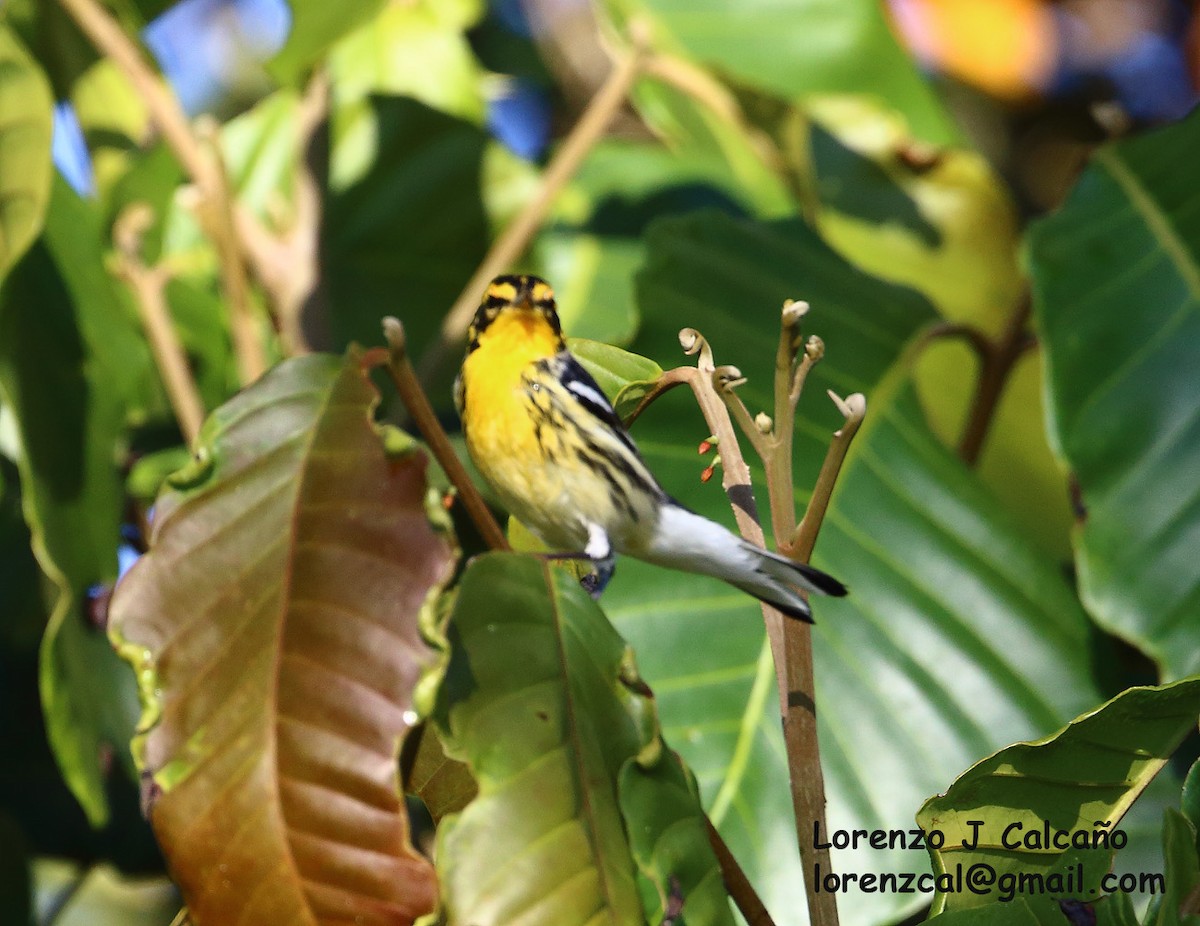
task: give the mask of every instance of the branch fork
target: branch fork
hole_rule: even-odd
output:
[[[711,346],[698,330],[685,327],[678,336],[685,354],[697,357],[695,367],[679,367],[664,373],[636,407],[630,421],[667,390],[685,382],[691,389],[713,434],[699,446],[702,454],[716,444],[723,469],[723,484],[743,537],[765,546],[750,490],[749,470],[738,442],[734,421],[764,463],[772,527],[779,552],[801,561],[809,559],[845,456],[866,412],[866,398],[856,393],[844,399],[830,391],[829,396],[844,417],[844,424],[834,433],[806,511],[797,524],[793,487],[792,458],[796,409],[810,371],[823,358],[825,346],[819,337],[802,338],[801,323],[809,311],[808,303],[789,300],[783,304],[775,368],[773,413],[752,415],[736,391],[747,379],[736,366],[716,366]],[[785,618],[778,610],[764,603],[761,607],[775,666],[799,846],[806,875],[816,863],[823,872],[831,870],[828,849],[817,849],[807,838],[815,823],[826,829],[824,786],[818,751],[811,632],[809,625]],[[812,926],[836,926],[838,919],[835,896],[808,886],[809,919]],[[701,479],[712,475],[711,465]]]

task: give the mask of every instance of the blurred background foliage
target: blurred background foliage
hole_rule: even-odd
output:
[[[79,32],[64,3],[1,0],[0,15],[0,708],[0,923],[168,924],[179,907],[138,806],[137,777],[126,746],[138,715],[134,680],[100,631],[111,586],[142,550],[146,510],[164,476],[186,459],[186,441],[138,317],[148,291],[161,294],[207,412],[288,353],[378,343],[380,315],[403,317],[415,356],[428,355],[447,312],[499,234],[533,198],[549,159],[641,28],[654,54],[606,132],[552,203],[517,265],[552,281],[569,334],[625,346],[667,368],[677,361],[679,327],[700,327],[724,361],[748,372],[747,401],[765,407],[780,302],[806,298],[829,351],[810,390],[865,391],[872,408],[817,552],[817,563],[850,581],[853,598],[819,605],[817,672],[832,820],[847,826],[907,826],[922,803],[973,761],[1014,740],[1045,734],[1129,685],[1181,678],[1198,670],[1196,311],[1200,295],[1200,183],[1186,166],[1196,150],[1200,15],[1184,0],[603,0],[181,0],[109,0],[107,7],[154,60],[196,127],[199,149],[255,224],[267,272],[240,283],[211,232],[242,218],[198,215],[193,166],[181,163],[146,94]],[[686,577],[667,576],[625,563],[604,604],[657,695],[666,738],[694,768],[705,804],[774,910],[802,908],[769,671],[752,604]],[[650,411],[634,432],[669,490],[701,511],[728,519],[723,496],[700,487],[702,420],[680,395]],[[1178,805],[1182,759],[1160,776],[1126,827],[1142,836],[1122,865],[1154,870],[1162,805]],[[803,409],[796,485],[803,501],[838,416],[810,395]],[[842,916],[850,923],[893,921],[918,912],[919,899],[848,894]],[[452,361],[423,367],[436,406],[449,424]],[[837,856],[846,869],[906,870],[924,857]]]

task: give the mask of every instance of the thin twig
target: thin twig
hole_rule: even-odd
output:
[[[300,272],[282,273],[287,286],[276,293],[276,310],[284,343],[290,354],[312,351],[314,338],[323,343],[328,336],[323,309],[324,296],[319,249],[323,199],[322,192],[328,175],[330,154],[329,117],[332,90],[328,71],[318,67],[314,72],[304,93],[298,123],[298,167],[294,196],[293,221],[285,236],[291,266],[301,268]]]
[[[982,330],[968,323],[942,321],[926,327],[918,336],[917,351],[922,350],[937,341],[943,340],[958,339],[965,341],[981,362],[992,350],[991,340]]]
[[[75,21],[94,46],[117,65],[135,87],[162,135],[186,171],[198,185],[210,190],[213,183],[212,168],[190,126],[181,105],[145,58],[135,41],[128,36],[113,16],[96,0],[59,0],[61,5]]]
[[[959,457],[971,467],[977,462],[1005,385],[1018,359],[1033,343],[1026,329],[1031,310],[1031,297],[1027,289],[996,341],[989,341],[988,349],[982,356],[982,365],[971,407],[958,448]]]
[[[507,538],[475,487],[449,441],[419,383],[407,354],[404,329],[399,319],[387,317],[382,320],[390,355],[388,367],[390,375],[409,414],[453,485],[467,512],[490,548],[496,550],[509,550]]]
[[[496,240],[444,319],[437,339],[425,352],[418,365],[422,379],[428,382],[462,340],[482,293],[488,282],[514,262],[524,251],[544,219],[555,197],[575,174],[585,158],[606,131],[612,119],[624,104],[645,60],[647,45],[639,30],[633,30],[632,48],[612,71],[546,167],[536,193]]]
[[[847,450],[865,410],[865,398],[856,394],[844,402],[834,397],[847,422],[835,435],[804,518],[794,537],[788,528],[796,523],[791,481],[792,422],[805,379],[825,349],[819,338],[810,338],[798,363],[799,321],[808,307],[801,303],[787,303],[784,308],[775,380],[776,421],[753,419],[733,390],[743,379],[734,367],[716,368],[710,346],[695,329],[680,331],[680,344],[689,355],[698,355],[696,367],[672,369],[644,396],[631,417],[635,417],[666,390],[681,383],[689,384],[720,450],[724,473],[722,480],[743,537],[761,546],[765,540],[753,506],[748,467],[741,453],[733,423],[735,418],[762,456],[767,468],[775,535],[792,542],[780,550],[800,560],[807,561]],[[784,618],[778,610],[763,602],[762,611],[776,671],[798,844],[806,878],[814,870],[831,871],[829,849],[819,849],[807,836],[814,823],[826,830],[824,780],[819,758],[811,634],[810,624]],[[807,893],[810,923],[816,926],[837,926],[836,897],[810,883]],[[788,465],[779,463],[786,454]]]
[[[845,418],[843,426],[836,432],[828,450],[804,516],[788,545],[788,554],[805,562],[810,558],[835,485],[851,443],[865,416],[866,410],[866,399],[860,394],[856,393],[843,400],[830,390],[828,394]]]
[[[648,56],[644,66],[644,73],[678,90],[707,110],[746,139],[760,160],[776,174],[785,174],[784,156],[770,135],[756,126],[746,115],[736,96],[708,70],[677,56],[658,52]]]
[[[207,156],[180,103],[137,44],[99,0],[58,0],[98,52],[112,61],[131,82],[146,105],[150,119],[197,189],[202,202],[197,214],[206,234],[215,242],[221,237],[212,205],[223,193],[215,162]],[[236,233],[236,239],[256,277],[265,282],[287,272],[288,255],[280,256],[281,245],[264,227],[254,214],[237,202],[230,202],[231,221]]]
[[[727,892],[749,926],[775,926],[774,922],[749,880],[711,820],[705,814],[705,823],[710,845],[714,850]]]
[[[203,423],[205,410],[185,352],[170,317],[165,296],[165,288],[169,280],[169,272],[165,266],[148,267],[142,262],[140,254],[142,236],[154,218],[148,206],[134,203],[121,213],[114,224],[114,242],[116,246],[116,271],[132,289],[139,315],[171,406],[186,443],[193,446]]]
[[[255,318],[246,266],[235,228],[232,207],[234,198],[220,145],[220,126],[213,117],[206,116],[197,122],[197,136],[205,145],[213,166],[214,195],[207,201],[199,204],[200,209],[210,205],[213,211],[209,225],[218,259],[222,288],[229,314],[230,333],[239,374],[239,382],[244,386],[258,379],[266,369],[267,364],[262,338]]]

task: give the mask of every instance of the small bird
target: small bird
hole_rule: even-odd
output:
[[[812,567],[760,548],[722,526],[683,507],[661,488],[599,386],[567,349],[550,285],[533,275],[500,275],[489,285],[468,332],[469,343],[454,393],[470,456],[506,508],[558,555],[592,560],[596,572],[591,588],[597,597],[614,573],[616,552],[655,564],[719,578],[797,619],[812,621],[810,608],[799,590],[841,596],[847,591],[839,581]]]

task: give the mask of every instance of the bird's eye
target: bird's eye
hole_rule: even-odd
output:
[[[534,381],[531,385],[531,389],[536,392],[541,390],[541,384]]]

